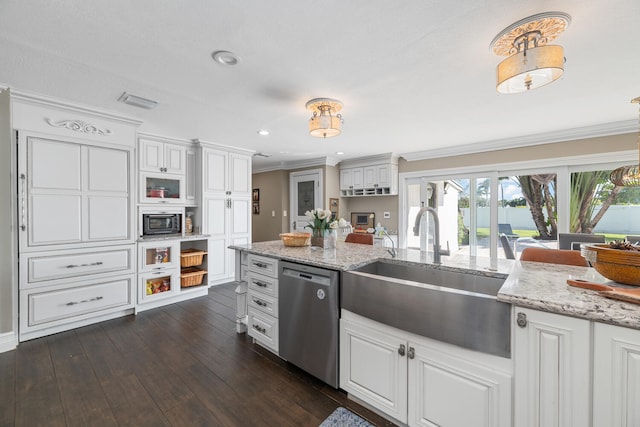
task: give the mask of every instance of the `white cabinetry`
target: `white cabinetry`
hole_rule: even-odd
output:
[[[189,146],[190,142],[148,135],[141,134],[138,144],[140,180],[140,188],[139,199],[140,203],[176,203],[183,204],[189,201],[186,186]],[[195,189],[192,187],[188,189],[192,194],[193,202],[195,201]],[[191,154],[195,153],[192,148]]]
[[[23,341],[131,313],[135,305],[135,255],[133,209],[133,187],[135,132],[139,122],[99,111],[15,92],[12,96],[13,128],[17,131],[19,267],[18,302],[19,306],[19,340]]]
[[[354,159],[342,162],[340,170],[340,184],[341,196],[346,197],[354,196],[397,195],[398,191],[398,160],[397,156],[391,155],[382,155],[358,159]]]
[[[591,323],[587,320],[516,307],[513,327],[515,339],[515,412],[514,421],[516,426],[536,427],[551,426],[571,426],[578,427],[590,425],[590,387],[591,369],[590,365],[591,343]],[[597,425],[610,425],[606,423]]]
[[[209,266],[209,276],[211,281],[215,283],[222,283],[234,278],[234,251],[227,248],[231,245],[240,245],[249,243],[251,234],[251,155],[226,151],[214,145],[200,142],[201,146],[201,160],[202,204],[202,220],[203,232],[210,235],[209,246],[210,261]]]
[[[248,312],[247,330],[249,335],[262,345],[277,354],[279,350],[278,293],[278,260],[248,253],[247,260],[247,266],[246,279],[248,286],[247,298]]]
[[[593,426],[628,427],[640,425],[640,331],[606,324],[594,323],[594,337],[593,422]]]
[[[351,395],[374,407],[400,422],[413,426],[511,426],[511,360],[471,351],[395,329],[343,310],[341,322],[341,347],[340,386]]]

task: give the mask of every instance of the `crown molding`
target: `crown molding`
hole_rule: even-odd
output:
[[[318,166],[330,166],[334,167],[340,163],[340,160],[332,157],[321,157],[317,158],[291,161],[285,161],[274,164],[265,165],[252,168],[252,173],[261,173],[279,170],[290,170]]]
[[[206,147],[211,148],[216,148],[240,154],[253,156],[252,155],[257,152],[254,150],[225,145],[223,144],[215,143],[203,140],[198,138],[195,138],[190,141],[195,144]]]
[[[142,121],[131,117],[87,106],[80,104],[62,100],[48,96],[43,95],[8,87],[4,88],[10,90],[12,100],[34,105],[45,106],[51,108],[62,109],[78,113],[91,115],[108,120],[114,120],[127,123],[138,127],[143,123]]]
[[[413,161],[437,158],[448,157],[509,149],[570,141],[574,140],[616,135],[637,132],[638,128],[637,120],[628,120],[583,127],[542,133],[525,136],[513,137],[502,139],[428,150],[405,153],[399,155],[408,161]]]
[[[166,136],[152,133],[144,132],[137,132],[138,139],[154,140],[154,141],[175,143],[183,145],[196,145],[195,141],[188,139],[184,139]]]
[[[400,156],[394,153],[383,153],[383,154],[361,157],[346,159],[340,162],[340,168],[360,167],[382,164],[387,164],[398,165],[398,161]]]

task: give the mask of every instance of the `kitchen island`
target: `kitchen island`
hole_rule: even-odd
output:
[[[280,240],[230,247],[238,251],[268,260],[284,260],[343,272],[353,270],[375,261],[422,266],[427,269],[457,271],[505,279],[496,299],[511,306],[511,358],[504,358],[473,351],[392,327],[342,309],[340,324],[340,387],[348,392],[349,396],[385,414],[395,421],[410,425],[438,425],[537,426],[542,425],[607,426],[640,425],[640,377],[635,373],[640,372],[640,306],[606,298],[593,291],[567,286],[566,279],[580,279],[623,287],[604,278],[592,268],[503,260],[495,262],[480,257],[446,256],[439,265],[433,264],[432,254],[413,250],[400,250],[394,259],[384,248],[338,242],[335,250],[284,247]],[[462,398],[465,402],[465,412],[458,409]]]

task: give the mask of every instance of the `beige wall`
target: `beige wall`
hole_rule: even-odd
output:
[[[387,229],[390,233],[396,231],[398,227],[398,196],[370,196],[368,197],[349,197],[340,199],[341,206],[340,211],[340,216],[350,221],[352,212],[375,212],[375,224],[379,223]],[[391,216],[389,219],[384,219],[383,215],[385,211],[390,212]]]
[[[289,172],[282,170],[253,174],[252,179],[253,189],[260,189],[260,212],[258,215],[252,214],[252,242],[275,240],[279,239],[279,234],[288,231],[288,224],[287,217],[283,217],[283,212],[288,209],[289,200],[288,196],[289,190]]]
[[[399,161],[399,173],[449,168],[474,166],[486,164],[495,164],[531,160],[550,159],[554,158],[603,153],[609,153],[636,149],[636,143],[637,133],[577,140],[557,143],[507,149],[495,151],[407,162],[404,158]],[[629,158],[630,163],[634,163],[638,158]]]

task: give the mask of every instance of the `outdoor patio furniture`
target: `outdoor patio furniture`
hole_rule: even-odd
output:
[[[506,234],[502,233],[500,235],[500,239],[505,255],[506,259],[515,259],[515,255],[509,239]]]
[[[583,233],[558,233],[558,248],[566,250],[580,250],[580,244],[587,243],[605,243],[605,239],[604,235],[600,235]]]
[[[520,237],[520,236],[514,233],[510,224],[506,223],[502,223],[504,224],[498,224],[498,231],[500,235],[504,234],[505,235],[509,238],[516,238]]]
[[[627,241],[633,244],[639,243],[640,241],[640,235],[627,235],[626,238]]]

